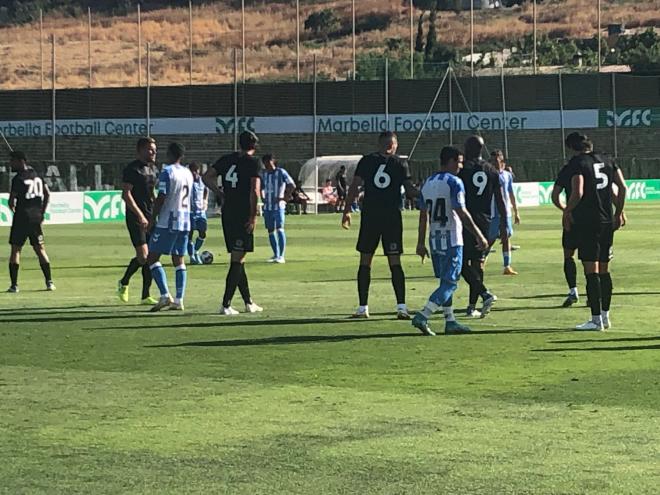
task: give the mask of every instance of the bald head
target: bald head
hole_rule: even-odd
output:
[[[480,158],[482,154],[483,149],[485,145],[483,138],[481,136],[473,135],[468,138],[465,143],[465,156],[466,160],[470,160]]]

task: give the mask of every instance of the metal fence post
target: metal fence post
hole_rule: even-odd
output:
[[[385,56],[385,81],[384,92],[385,114],[386,128],[383,130],[389,130],[389,58]]]
[[[137,33],[138,35],[137,48],[138,76],[138,87],[142,87],[142,44],[141,21],[141,9],[139,1],[137,4]]]
[[[601,73],[602,57],[601,53],[602,43],[602,30],[601,25],[602,27],[601,12],[601,0],[597,0],[597,26],[598,34],[597,32],[598,48],[598,72]]]
[[[448,79],[448,100],[449,122],[449,140],[450,146],[453,145],[453,109],[452,92],[453,82],[452,84],[453,67],[450,65],[449,67],[450,75]]]
[[[353,80],[357,79],[356,78],[356,73],[357,69],[356,64],[356,9],[355,0],[352,0],[352,60]]]
[[[616,159],[618,156],[618,146],[617,119],[618,115],[617,111],[616,92],[616,75],[613,71],[611,74],[612,100],[613,122],[613,131],[614,151],[614,155]]]
[[[559,69],[558,76],[559,95],[560,113],[560,119],[561,139],[561,143],[562,157],[565,162],[566,159],[566,148],[564,144],[565,140],[565,129],[564,112],[563,89],[562,71]]]
[[[91,9],[92,8],[88,7],[88,79],[89,77],[88,85],[91,89],[93,85],[93,78],[92,55],[92,26]]]
[[[193,85],[193,17],[192,4],[192,0],[189,0],[189,85]]]
[[[245,18],[245,0],[241,0],[241,32],[242,42],[241,47],[242,45],[242,79],[244,85],[246,81],[246,56],[245,52],[246,48]]]
[[[470,50],[471,58],[470,63],[471,73],[471,77],[474,77],[474,0],[470,0]]]
[[[502,104],[503,128],[505,155],[507,161],[509,158],[508,133],[507,117],[506,106],[505,81],[504,72],[504,68],[502,65],[501,72],[501,82]]]
[[[233,50],[233,59],[234,80],[233,97],[234,107],[233,111],[234,127],[234,151],[238,151],[238,53],[236,47]]]
[[[414,79],[414,4],[413,0],[409,0],[410,2],[409,10],[410,36],[409,45],[410,43],[410,79]]]
[[[43,11],[44,10],[40,9],[40,65],[40,81],[41,85],[40,86],[43,91],[44,88],[44,64],[43,41]]]
[[[315,165],[315,183],[314,194],[315,214],[318,214],[319,192],[319,170],[317,154],[317,57],[314,53],[313,62],[313,153]]]
[[[300,82],[301,75],[300,70],[300,0],[296,0],[296,60],[297,78],[297,82]]]
[[[51,80],[52,86],[52,142],[51,157],[53,162],[57,161],[56,160],[56,43],[55,36],[56,35],[52,34],[51,39],[52,48],[51,46],[52,66]]]
[[[535,76],[537,73],[537,1],[533,0],[533,59],[533,72]]]
[[[150,98],[151,94],[151,43],[147,42],[146,64],[146,68],[147,72],[146,77],[146,116],[147,136],[150,137],[151,135],[151,114],[150,116],[151,108]]]

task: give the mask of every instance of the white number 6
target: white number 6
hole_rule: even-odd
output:
[[[379,165],[379,167],[374,177],[374,185],[379,188],[384,189],[388,187],[391,183],[391,179],[390,175],[385,172],[386,164]]]
[[[481,196],[484,192],[488,182],[488,179],[486,173],[479,171],[473,175],[473,185],[479,189],[477,193],[478,196]]]

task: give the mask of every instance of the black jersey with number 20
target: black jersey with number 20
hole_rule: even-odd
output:
[[[220,158],[213,166],[221,180],[222,187],[224,195],[224,202],[222,210],[223,216],[230,215],[240,218],[249,218],[251,207],[250,203],[252,178],[259,177],[259,162],[255,157],[239,152],[235,152]]]
[[[466,196],[466,208],[475,220],[480,226],[489,224],[491,215],[493,198],[500,186],[499,175],[492,165],[482,159],[466,161],[463,169],[458,174],[464,183]]]
[[[569,163],[573,168],[575,174],[583,176],[583,197],[573,212],[574,224],[586,226],[602,223],[611,223],[613,219],[613,209],[612,184],[618,167],[609,160],[596,154],[590,153],[584,153],[574,157]]]
[[[365,156],[358,162],[355,174],[363,180],[364,190],[363,213],[368,214],[377,214],[381,212],[387,213],[399,210],[401,202],[401,187],[405,181],[410,179],[410,174],[408,164],[406,160],[396,155],[388,155],[376,152]]]
[[[11,192],[16,198],[16,210],[14,218],[18,221],[36,223],[41,222],[44,196],[44,184],[42,179],[32,167],[28,167],[16,174],[12,180],[11,185]]]

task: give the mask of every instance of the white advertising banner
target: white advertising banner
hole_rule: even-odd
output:
[[[53,192],[50,196],[50,202],[45,217],[45,224],[75,224],[83,222],[83,192]],[[13,215],[8,205],[8,193],[0,194],[0,226],[10,226],[13,218]]]

